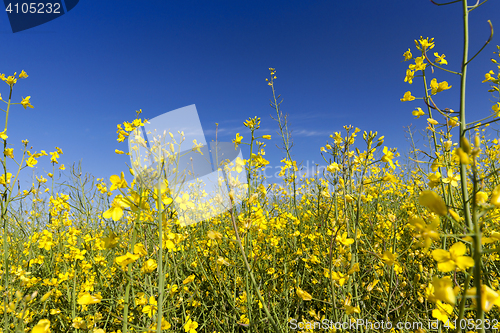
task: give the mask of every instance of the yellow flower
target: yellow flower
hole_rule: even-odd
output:
[[[338,282],[339,285],[342,286],[346,283],[349,278],[349,276],[346,276],[340,272],[334,272],[336,271],[332,272],[332,279]]]
[[[413,57],[411,52],[409,48],[403,55],[405,59],[403,60],[406,61],[413,59],[411,58]]]
[[[391,266],[394,264],[396,257],[397,256],[390,251],[385,251],[382,256],[381,258],[382,260],[386,265]]]
[[[298,287],[296,289],[296,293],[302,300],[307,301],[311,301],[312,299],[312,295]]]
[[[456,301],[456,298],[453,287],[453,283],[450,277],[448,276],[441,278],[435,276],[432,281],[432,285],[434,288],[434,297],[439,300],[451,304],[455,305]]]
[[[327,171],[334,173],[332,172],[336,171],[340,171],[339,165],[336,163],[335,162],[331,163],[327,168]]]
[[[428,186],[432,188],[438,186],[441,182],[441,176],[440,172],[435,172],[437,173],[429,173],[427,176],[429,180]]]
[[[6,148],[4,151],[4,155],[13,159],[14,158],[13,149],[14,148]]]
[[[80,295],[77,302],[81,305],[88,305],[100,303],[102,298],[100,295],[89,295],[91,294],[87,292],[85,293]]]
[[[415,64],[410,64],[409,67],[410,70],[414,70],[415,72],[420,70],[424,70],[425,69],[427,64],[425,63],[424,62],[424,56],[415,58]]]
[[[209,238],[213,240],[218,239],[218,240],[222,239],[222,234],[216,231],[211,230],[207,232],[208,239]]]
[[[189,317],[189,314],[186,318],[187,320],[184,326],[184,329],[186,333],[197,333],[196,328],[198,327],[198,323],[196,321],[192,321]]]
[[[262,138],[265,139],[270,140],[271,139],[271,135],[263,135]]]
[[[431,94],[433,95],[444,90],[450,89],[453,86],[448,86],[447,80],[439,83],[438,84],[436,78],[435,77],[434,79],[432,79],[430,84],[431,88]]]
[[[488,198],[488,194],[484,192],[480,191],[478,192],[477,192],[475,197],[476,199],[476,203],[478,204],[482,204],[486,203]]]
[[[455,177],[453,174],[452,170],[448,168],[447,175],[449,177],[442,179],[442,182],[448,184],[448,182],[451,186],[456,187],[458,186],[458,181],[460,180],[460,176],[458,173]]]
[[[59,168],[61,170],[65,170],[65,167],[63,163]]]
[[[489,81],[495,81],[495,79],[492,75],[496,74],[491,70],[489,72],[485,74],[485,80],[482,81],[482,83]]]
[[[158,266],[155,260],[153,259],[148,259],[144,264],[141,270],[144,273],[150,273],[156,270]]]
[[[121,195],[117,195],[114,199],[111,205],[110,209],[103,213],[103,217],[107,219],[111,218],[115,221],[118,221],[123,215],[123,209],[129,207],[129,205],[125,202],[123,197]]]
[[[386,174],[382,179],[383,181],[395,183],[399,180],[392,174]]]
[[[438,194],[433,191],[427,190],[424,191],[419,194],[419,203],[438,215],[443,216],[447,214],[447,209],[446,205],[444,201]]]
[[[9,85],[14,85],[17,81],[16,77],[15,79],[16,74],[15,72],[13,76],[8,76],[6,79],[3,75],[1,78],[3,80]]]
[[[191,208],[195,207],[194,203],[190,201],[189,200],[189,195],[188,193],[184,193],[181,198],[179,195],[175,200],[177,203],[180,209],[185,210],[189,209],[187,208]]]
[[[50,332],[50,321],[47,319],[41,319],[36,326],[35,325],[31,331],[31,333],[46,333]]]
[[[405,82],[409,82],[407,83],[412,84],[412,81],[414,77],[414,72],[409,69],[406,70],[406,75],[404,81]]]
[[[366,288],[368,292],[372,291],[375,286],[380,282],[377,278],[376,280],[374,280],[368,284],[368,286]]]
[[[423,51],[434,48],[434,41],[433,43],[434,38],[431,38],[429,41],[429,38],[425,38],[425,39],[421,36],[418,42],[415,40],[416,47],[420,50]]]
[[[446,324],[448,324],[451,329],[455,328],[452,322],[450,320],[449,322],[449,317],[453,312],[453,306],[452,306],[448,304],[444,304],[440,301],[436,301],[436,307],[437,308],[432,311],[432,316]]]
[[[388,162],[393,169],[395,169],[395,166],[392,160],[394,158],[394,154],[386,147],[384,147],[383,152],[384,154],[381,159],[382,162]]]
[[[110,231],[108,236],[101,239],[104,243],[104,248],[106,249],[115,247],[118,243],[119,238],[118,237],[114,232]]]
[[[154,296],[151,296],[149,300],[149,305],[144,306],[142,310],[142,312],[147,314],[150,318],[156,313],[157,309],[157,301],[156,301]]]
[[[202,155],[203,155],[203,151],[202,153],[201,149],[203,146],[203,144],[199,144],[195,138],[193,141],[193,144],[192,151],[196,151],[200,153]]]
[[[447,60],[443,59],[445,58],[445,55],[444,54],[440,56],[439,57],[439,53],[435,52],[434,55],[436,58],[435,62],[436,62],[442,65],[444,64],[447,65]]]
[[[431,245],[433,240],[439,240],[439,234],[437,230],[439,226],[440,222],[439,218],[436,216],[428,226],[421,217],[414,217],[410,219],[409,224],[413,226],[418,232],[418,236],[417,234],[416,237],[422,239],[422,244],[424,248],[428,249]]]
[[[243,171],[243,167],[246,163],[244,159],[243,159],[238,156],[235,161],[235,170],[237,173],[241,173]]]
[[[352,297],[349,293],[348,295],[344,301],[343,304],[347,314],[349,315],[355,313],[360,313],[361,311],[359,307],[357,306],[353,306],[351,305]]]
[[[497,185],[493,190],[491,194],[490,203],[498,207],[500,206],[500,185]]]
[[[12,174],[8,172],[6,175],[4,174],[0,176],[0,185],[2,185],[7,186],[5,185],[10,184],[11,180]]]
[[[44,295],[42,297],[40,300],[41,303],[42,301],[42,303],[48,300],[49,298],[52,294],[54,290],[51,290]]]
[[[189,276],[183,281],[183,284],[187,284],[193,281],[194,281],[195,277],[195,275],[193,274]]]
[[[354,239],[350,238],[347,238],[347,232],[345,232],[341,235],[343,236],[337,236],[337,241],[338,241],[342,244],[346,246],[348,246],[354,243]]]
[[[492,309],[493,305],[495,305],[500,306],[500,295],[496,292],[487,286],[485,285],[481,285],[481,297],[482,307],[483,311],[488,312]],[[475,287],[470,289],[469,289],[466,294],[467,296],[472,297],[472,301],[476,304],[475,299],[477,289]]]
[[[403,95],[405,96],[401,99],[400,100],[404,102],[405,101],[411,101],[415,100],[415,97],[411,95],[411,93],[412,92],[408,91]]]
[[[112,191],[118,188],[127,188],[128,186],[128,185],[124,177],[124,173],[122,171],[120,177],[117,175],[112,175],[110,178],[110,180],[112,184],[110,187],[110,191]]]
[[[235,150],[236,150],[238,145],[242,143],[241,142],[243,138],[238,132],[236,135],[236,138],[232,141],[235,145]]]
[[[459,159],[461,164],[469,164],[469,157],[467,153],[461,148],[457,148],[455,151],[455,155],[457,155]]]
[[[147,253],[147,252],[143,244],[142,243],[138,243],[134,245],[134,254],[141,256],[141,257],[146,255]]]
[[[57,151],[55,152],[50,152],[51,158],[51,162],[54,163],[58,164],[57,158],[59,158],[59,155]]]
[[[123,267],[124,267],[129,264],[134,262],[141,257],[139,255],[135,255],[128,252],[126,254],[116,258],[115,260],[117,264]]]
[[[421,116],[425,114],[421,108],[419,107],[417,107],[417,109],[413,111],[412,112],[412,113],[416,118],[417,119]]]
[[[161,320],[161,329],[164,330],[169,330],[171,328],[171,324],[163,318]],[[156,322],[151,326],[151,330],[152,328],[155,332],[157,329],[157,323]]]
[[[124,154],[124,152],[120,150],[116,149],[115,148],[115,153],[118,154]]]
[[[4,140],[5,141],[8,137],[6,134],[6,130],[5,130],[1,132],[0,133],[0,138]]]
[[[22,71],[19,75],[19,78],[26,78],[28,77],[27,73],[23,70]]]
[[[34,156],[30,156],[26,162],[26,165],[29,167],[33,168],[38,162]]]
[[[438,262],[438,270],[444,272],[448,272],[452,271],[457,267],[462,270],[464,270],[469,267],[474,267],[474,262],[473,258],[464,255],[466,252],[466,248],[465,244],[461,242],[456,242],[448,251],[441,249],[437,249],[431,252],[434,259]]]
[[[30,103],[29,99],[30,99],[31,96],[28,96],[22,100],[21,103],[26,110],[27,107],[34,108]]]
[[[436,119],[431,118],[427,118],[427,120],[430,124],[434,125],[438,125],[439,124],[438,121],[434,120]]]
[[[496,114],[499,118],[500,116],[500,102],[498,102],[492,106],[492,110],[498,114]]]
[[[83,329],[87,328],[87,327],[86,323],[84,319],[80,317],[77,317],[73,319],[73,321],[72,326],[77,329]]]

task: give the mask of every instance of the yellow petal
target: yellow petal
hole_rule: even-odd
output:
[[[456,266],[454,262],[451,260],[448,261],[439,263],[438,264],[438,270],[442,272],[449,272],[454,270]]]
[[[446,261],[450,259],[450,254],[448,251],[441,249],[437,249],[433,251],[432,250],[432,255],[435,260],[439,262],[441,262]]]
[[[466,256],[461,256],[456,259],[456,264],[460,269],[464,270],[469,267],[473,267],[475,263],[474,259],[470,257]]]
[[[466,248],[465,244],[461,242],[457,242],[450,247],[449,252],[456,256],[461,256],[465,254],[466,252]]]
[[[426,207],[433,212],[439,215],[443,216],[447,214],[447,208],[445,203],[443,199],[436,193],[433,191],[427,190],[425,191],[424,191],[420,194],[419,199],[420,204]]]

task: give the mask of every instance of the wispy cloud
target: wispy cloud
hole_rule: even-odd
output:
[[[247,127],[241,126],[237,126],[239,127],[219,127],[216,129],[208,129],[204,130],[205,135],[214,136],[215,136],[216,133],[221,136],[228,135],[234,136],[236,133],[240,133],[248,129],[245,128]]]
[[[332,131],[321,131],[315,130],[301,129],[303,130],[298,130],[292,131],[292,136],[301,136],[305,137],[318,136],[328,136],[334,132]]]
[[[295,130],[292,129],[292,136],[303,137],[324,136],[328,136],[335,131],[317,130],[311,130],[307,129]],[[244,133],[250,131],[246,127],[242,126],[237,127],[220,127],[217,129],[217,134],[221,136],[233,136],[237,133],[241,133],[244,137]],[[270,134],[274,136],[278,134],[276,128],[261,128],[257,131],[262,134]],[[215,136],[216,130],[214,129],[208,129],[204,131],[206,136]]]

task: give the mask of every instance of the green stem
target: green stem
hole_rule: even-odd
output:
[[[471,215],[468,190],[467,185],[467,166],[461,162],[460,167],[460,177],[464,214],[465,220],[470,232],[474,232],[474,254],[475,266],[473,271],[474,277],[474,285],[476,288],[476,302],[477,306],[476,319],[483,323],[484,313],[481,304],[481,270],[480,266],[481,258],[481,246],[480,241],[481,237],[478,223],[473,218]],[[468,61],[469,39],[469,12],[467,6],[467,0],[462,0],[463,22],[463,30],[464,36],[463,53],[460,90],[460,144],[463,150],[466,129],[465,106],[466,81]],[[484,328],[480,327],[480,332],[484,332]]]
[[[9,289],[9,283],[8,252],[8,247],[7,224],[7,212],[10,199],[10,193],[5,203],[2,203],[2,207],[3,233],[3,246],[4,266],[3,264],[4,272],[4,329],[7,333],[9,326],[8,322],[7,305],[7,293]],[[10,88],[9,99],[6,112],[5,127],[4,132],[7,132],[8,119],[11,102],[12,90],[13,86],[11,84]],[[7,171],[5,169],[4,175],[6,181],[7,179]],[[4,139],[4,150],[5,150],[7,143]],[[4,167],[6,164],[6,157],[4,154]]]
[[[261,294],[258,286],[256,282],[250,265],[245,254],[245,250],[243,247],[234,215],[232,207],[229,211],[232,219],[233,227],[235,232],[236,240],[239,246],[243,259],[246,268],[250,277],[255,290],[260,301],[263,306],[264,310],[269,321],[270,321],[273,328],[276,333],[282,332],[281,328],[277,325],[268,308]]]
[[[158,181],[157,192],[158,217],[159,233],[159,240],[158,263],[158,297],[157,306],[158,310],[157,321],[157,333],[161,333],[161,325],[163,314],[163,294],[164,290],[163,257],[163,231],[162,210],[161,191],[161,187],[162,181],[160,176],[160,180]]]

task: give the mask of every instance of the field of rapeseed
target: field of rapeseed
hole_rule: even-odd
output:
[[[250,150],[249,160],[237,159],[231,167],[234,172],[247,172],[244,200],[218,216],[189,225],[174,205],[189,213],[201,193],[193,191],[179,195],[161,174],[176,162],[173,146],[180,142],[171,133],[170,150],[155,156],[161,167],[155,182],[130,168],[134,181],[128,184],[123,174],[110,176],[109,181],[86,176],[72,168],[69,180],[58,186],[53,174],[64,169],[61,149],[37,152],[24,140],[21,147],[8,141],[8,115],[15,104],[31,109],[30,95],[18,103],[11,100],[12,92],[29,74],[0,75],[10,89],[9,98],[0,98],[5,104],[5,129],[0,135],[4,145],[0,183],[1,226],[1,274],[0,325],[2,332],[88,332],[99,333],[134,332],[225,332],[351,331],[374,332],[487,331],[500,328],[500,253],[500,141],[487,132],[500,118],[500,102],[493,102],[491,117],[466,123],[465,86],[468,64],[476,55],[468,55],[468,13],[479,5],[468,7],[464,0],[465,47],[463,60],[453,72],[432,38],[421,38],[403,55],[408,67],[404,81],[414,86],[400,100],[420,104],[412,110],[415,118],[427,117],[428,148],[414,147],[404,168],[395,149],[384,146],[384,137],[375,132],[362,132],[354,126],[344,126],[344,131],[332,133],[324,147],[318,147],[328,167],[324,172],[299,178],[299,165],[292,159],[290,130],[275,90],[276,71],[272,67],[267,82],[272,92],[272,103],[284,153],[280,174],[283,183],[267,185],[261,171],[269,163],[265,158],[265,140],[270,139],[269,133],[260,133],[260,119],[256,117],[243,122],[252,135],[247,140],[238,133],[233,141],[235,147],[246,144]],[[18,186],[19,174],[50,157],[54,172],[37,176],[30,189]],[[483,83],[497,101],[500,88],[499,46]],[[117,125],[119,143],[138,133],[136,129],[146,122],[137,111],[137,119]],[[460,89],[459,111],[440,105],[439,94],[449,89]],[[439,69],[456,74],[461,80],[458,88],[438,79]],[[227,195],[232,202],[237,194],[231,190]],[[415,88],[417,81],[423,83],[422,89]]]

